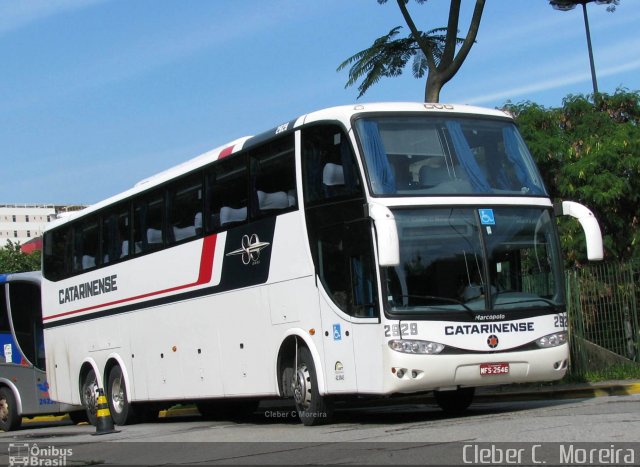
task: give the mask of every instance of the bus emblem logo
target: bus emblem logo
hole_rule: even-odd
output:
[[[255,263],[260,259],[260,251],[271,244],[267,242],[261,242],[256,234],[252,234],[251,236],[245,234],[242,238],[242,246],[238,249],[230,252],[225,256],[242,255],[243,264],[248,265],[251,263]]]
[[[487,342],[488,346],[493,349],[497,347],[499,343],[499,340],[497,336],[492,334],[488,337]]]

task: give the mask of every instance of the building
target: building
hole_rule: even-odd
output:
[[[62,206],[43,204],[0,204],[0,248],[4,247],[9,241],[23,245],[42,235],[45,228],[48,223],[57,218],[59,213],[76,210],[84,208],[84,206]]]

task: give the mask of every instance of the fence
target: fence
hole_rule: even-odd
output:
[[[640,260],[626,263],[595,263],[583,268],[566,271],[567,300],[571,339],[572,373],[577,374],[584,373],[592,364],[586,347],[590,343],[620,356],[640,363],[640,325],[638,305],[640,305]]]

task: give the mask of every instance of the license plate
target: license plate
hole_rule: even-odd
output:
[[[509,363],[485,363],[480,365],[480,375],[483,376],[492,375],[509,374],[510,366],[509,368]]]

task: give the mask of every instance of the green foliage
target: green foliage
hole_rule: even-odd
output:
[[[568,373],[559,383],[563,383],[597,382],[636,379],[640,379],[640,365],[630,362],[627,364],[615,364],[605,369],[599,370],[589,370],[581,374],[574,374]]]
[[[589,3],[594,2],[598,4],[604,4],[608,5],[607,11],[611,12],[615,11],[616,6],[619,5],[619,0],[549,0],[550,5],[554,8],[558,10],[565,11],[571,10],[580,4],[585,4]]]
[[[398,26],[391,29],[389,33],[376,39],[371,47],[358,52],[341,63],[337,69],[338,72],[350,65],[349,76],[345,88],[354,85],[358,80],[363,79],[358,87],[359,93],[358,98],[362,97],[371,86],[375,84],[383,77],[396,77],[401,75],[409,60],[413,58],[412,71],[415,78],[423,78],[428,70],[428,64],[425,56],[412,34],[405,38],[395,38],[402,27]],[[437,64],[442,56],[446,39],[446,28],[437,28],[422,34],[425,42],[429,44]]]
[[[507,104],[506,108],[513,113],[525,139],[539,167],[547,187],[554,198],[580,202],[590,208],[596,216],[603,231],[606,259],[623,259],[640,258],[640,233],[638,228],[640,214],[640,93],[619,89],[612,95],[598,94],[596,102],[583,95],[569,96],[564,99],[562,107],[548,109],[532,103]],[[564,219],[560,222],[561,240],[569,261],[574,264],[585,262],[584,240],[577,222]]]
[[[19,243],[14,243],[9,240],[6,246],[0,249],[0,273],[9,273],[24,272],[40,270],[41,264],[40,265],[41,256],[40,252],[36,251],[30,254],[26,254],[21,251]]]
[[[340,64],[337,72],[349,66],[349,77],[345,88],[350,86],[361,80],[358,99],[373,85],[384,77],[395,77],[401,75],[409,60],[413,58],[412,69],[414,77],[419,78],[427,77],[425,85],[425,102],[439,102],[440,90],[459,70],[475,41],[486,0],[476,0],[467,35],[464,39],[457,37],[461,5],[461,0],[451,0],[447,26],[424,32],[417,27],[407,8],[408,0],[396,0],[399,9],[410,31],[409,37],[397,39],[396,37],[401,27],[395,27],[387,34],[376,39],[370,47],[355,54]],[[424,4],[428,0],[415,0],[419,4]],[[379,4],[387,3],[387,0],[378,0]]]

